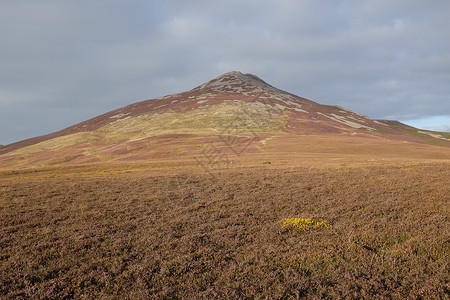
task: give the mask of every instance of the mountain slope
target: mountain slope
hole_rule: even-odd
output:
[[[208,143],[222,136],[233,136],[253,143],[253,150],[258,149],[258,144],[270,136],[307,135],[334,135],[383,139],[450,146],[450,135],[417,129],[395,121],[374,120],[337,106],[322,105],[275,88],[254,75],[233,71],[220,76],[189,91],[132,104],[104,114],[51,134],[30,139],[0,147],[0,165],[50,165],[70,163],[83,163],[114,160],[142,160],[178,156],[188,156],[199,151]]]

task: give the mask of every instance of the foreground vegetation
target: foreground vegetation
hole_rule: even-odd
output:
[[[449,294],[449,224],[450,166],[446,164],[315,169],[306,167],[279,169],[273,164],[253,170],[230,170],[218,176],[199,174],[166,175],[144,170],[94,172],[77,169],[72,171],[6,172],[0,174],[0,298],[96,298],[100,297],[129,298],[189,298],[196,297],[219,298],[375,298],[447,298]],[[326,220],[327,226],[308,226],[308,230],[293,230],[282,222],[295,218],[300,223],[314,222],[301,220]]]

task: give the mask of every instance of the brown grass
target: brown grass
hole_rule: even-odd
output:
[[[82,142],[83,136],[76,135],[78,144],[72,145],[63,143],[59,145],[53,140],[9,153],[0,156],[0,169],[39,168],[62,166],[70,166],[93,163],[98,164],[102,163],[123,162],[146,164],[161,160],[176,161],[182,159],[194,161],[194,157],[202,156],[206,147],[213,146],[223,154],[233,154],[240,153],[243,164],[254,163],[259,164],[261,160],[268,160],[276,162],[285,161],[292,163],[310,165],[313,160],[317,164],[330,163],[330,161],[346,160],[352,164],[368,161],[372,164],[374,160],[415,161],[426,162],[442,160],[450,161],[450,147],[409,142],[405,140],[391,140],[378,137],[346,134],[332,135],[303,135],[282,133],[278,134],[261,134],[257,132],[250,134],[241,134],[231,127],[229,132],[223,132],[212,135],[176,134],[166,134],[120,143],[112,142],[102,139]],[[63,140],[72,140],[64,136]]]
[[[230,169],[217,176],[205,174],[182,174],[176,175],[144,167],[99,169],[93,166],[31,171],[3,171],[0,176],[0,298],[202,298],[447,298],[449,294],[449,221],[450,169],[448,164],[421,164],[394,166],[329,167],[318,169],[303,166],[283,167],[275,163],[248,169]],[[305,231],[285,230],[282,225],[284,218],[310,218],[328,221],[333,227]]]

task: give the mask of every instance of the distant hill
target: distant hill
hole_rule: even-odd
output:
[[[276,88],[254,75],[234,71],[222,75],[189,91],[131,104],[53,133],[25,140],[0,147],[0,166],[21,165],[34,166],[87,163],[115,160],[144,160],[171,157],[188,156],[193,154],[214,137],[231,136],[248,139],[255,143],[274,135],[280,136],[299,135],[306,136],[327,135],[351,137],[359,137],[443,146],[450,147],[450,134],[417,129],[397,121],[375,120],[338,106],[322,105]]]

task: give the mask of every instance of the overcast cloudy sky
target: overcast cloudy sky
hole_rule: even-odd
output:
[[[98,115],[134,102],[188,90],[223,73],[234,70],[255,74],[274,86],[323,104],[339,105],[373,118],[396,119],[419,127],[450,131],[450,1],[446,0],[238,0],[214,1],[80,0],[72,1],[50,0],[0,0],[0,145],[59,130]]]

